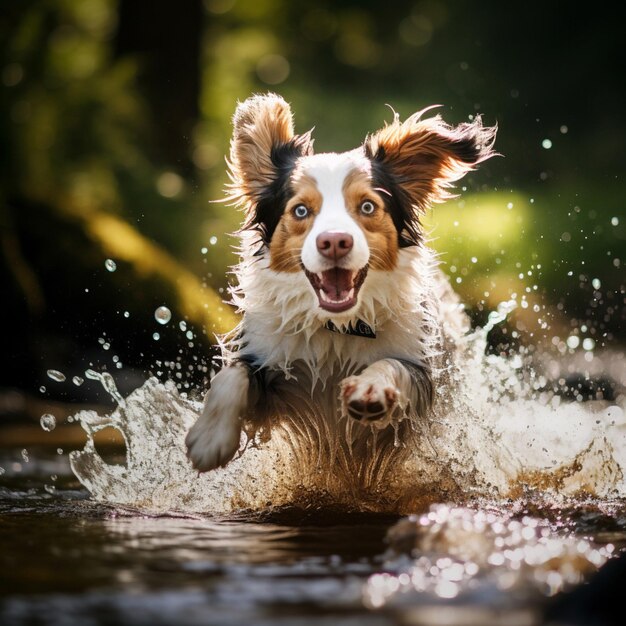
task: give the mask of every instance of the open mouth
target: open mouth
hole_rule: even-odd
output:
[[[318,273],[313,273],[303,269],[318,297],[320,307],[327,311],[335,313],[346,311],[355,306],[359,291],[365,279],[368,269],[368,265],[357,271],[337,267]]]

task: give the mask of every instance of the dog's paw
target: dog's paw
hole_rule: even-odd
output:
[[[234,456],[239,449],[241,430],[238,419],[227,420],[223,419],[207,419],[206,415],[202,415],[188,433],[185,441],[187,448],[187,455],[195,469],[201,472],[205,472],[227,464]]]
[[[346,378],[342,381],[340,395],[343,413],[359,421],[368,422],[387,422],[398,403],[398,390],[391,386],[385,386],[379,382],[371,380],[359,375]]]
[[[208,471],[227,464],[234,456],[240,447],[242,425],[241,420],[246,406],[249,382],[244,369],[240,367],[228,367],[219,372],[213,380],[212,387],[206,396],[202,413],[186,436],[187,455],[195,469],[201,472]]]
[[[186,437],[187,455],[195,469],[201,472],[205,472],[227,464],[233,458],[240,446],[241,429],[238,420],[207,420],[203,415],[190,430]]]

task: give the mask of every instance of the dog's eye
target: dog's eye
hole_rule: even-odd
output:
[[[305,205],[301,204],[299,205],[298,205],[293,209],[293,213],[297,218],[301,219],[305,218],[309,214],[309,210],[308,209]]]
[[[366,215],[370,215],[374,213],[376,207],[375,207],[374,203],[368,200],[365,200],[360,206],[360,212]]]

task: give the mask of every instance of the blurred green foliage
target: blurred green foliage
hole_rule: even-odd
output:
[[[34,205],[60,220],[86,220],[89,213],[113,213],[219,291],[227,286],[226,270],[235,260],[230,236],[242,217],[231,207],[208,201],[222,198],[231,116],[237,102],[258,91],[275,90],[292,103],[299,132],[314,127],[317,151],[351,149],[391,117],[390,104],[402,117],[437,102],[445,119],[454,124],[480,113],[487,124],[499,123],[497,148],[505,157],[491,160],[465,180],[462,197],[436,208],[427,221],[447,272],[477,319],[514,292],[543,321],[522,320],[518,330],[551,334],[594,332],[599,342],[624,338],[624,263],[626,234],[622,181],[626,131],[624,82],[621,78],[619,21],[596,12],[591,14],[557,3],[530,2],[516,7],[506,3],[439,0],[402,0],[386,6],[372,0],[319,0],[192,0],[175,6],[163,0],[141,5],[130,0],[3,0],[0,17],[0,193],[3,239],[2,276],[19,312],[8,320],[19,325],[26,310],[31,323],[43,324],[52,301],[78,280],[70,265],[62,275],[46,273],[46,263],[28,247],[47,245],[47,255],[60,255],[65,244],[31,236]],[[119,309],[133,297],[133,277],[118,287]]]

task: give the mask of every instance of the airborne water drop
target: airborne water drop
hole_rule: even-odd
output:
[[[63,382],[66,380],[66,376],[61,372],[57,370],[52,369],[48,369],[50,370],[47,370],[47,376],[54,381],[59,382]]]
[[[43,414],[40,419],[41,428],[45,431],[49,432],[53,430],[56,426],[56,419],[53,415],[49,414]]]
[[[156,321],[163,325],[167,324],[171,320],[172,314],[169,308],[161,306],[156,309],[154,314]]]

